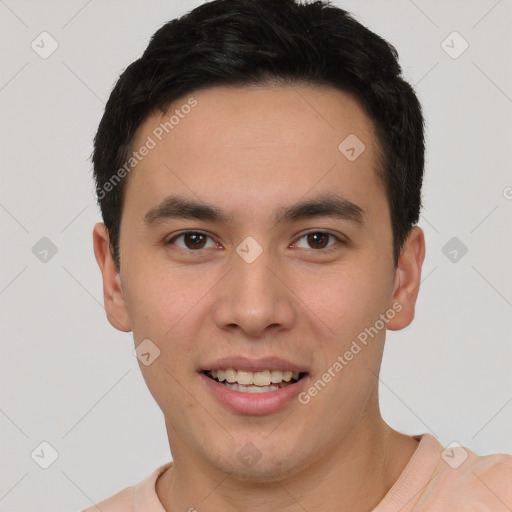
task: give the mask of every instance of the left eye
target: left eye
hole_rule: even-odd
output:
[[[207,235],[203,233],[199,232],[186,232],[175,236],[167,243],[171,243],[183,249],[193,250],[197,250],[206,248],[217,247],[217,244]],[[178,239],[182,242],[177,243]]]
[[[330,247],[340,240],[337,236],[324,232],[312,232],[302,236],[294,245],[301,248],[325,249]],[[305,241],[303,242],[301,246],[301,241]]]

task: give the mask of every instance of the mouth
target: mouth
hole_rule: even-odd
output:
[[[204,370],[202,373],[210,379],[233,391],[251,394],[275,392],[287,387],[292,386],[298,382],[306,376],[308,372],[297,372],[288,370],[270,369],[259,371],[249,371],[230,368],[225,369],[211,370]]]
[[[297,397],[307,385],[310,379],[310,375],[305,366],[277,357],[268,357],[256,359],[242,356],[235,356],[208,363],[198,369],[198,373],[204,386],[204,392],[213,399],[213,403],[218,405],[237,414],[246,415],[266,415],[280,413],[298,403]]]

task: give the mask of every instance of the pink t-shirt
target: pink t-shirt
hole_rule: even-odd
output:
[[[408,464],[396,482],[373,512],[512,512],[512,455],[497,454],[485,456],[478,456],[466,448],[457,447],[444,449],[440,443],[430,433],[414,437],[421,441]],[[139,484],[127,488],[97,505],[102,512],[166,512],[158,498],[155,489],[155,484],[158,478],[173,462],[170,462],[158,468]],[[97,507],[93,506],[81,512],[98,512]]]

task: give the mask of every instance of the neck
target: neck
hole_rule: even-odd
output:
[[[167,470],[157,481],[156,492],[166,511],[189,510],[235,512],[241,510],[248,512],[262,512],[271,509],[289,512],[302,512],[306,510],[320,510],[329,511],[350,510],[354,512],[361,512],[373,509],[382,499],[399,477],[419,444],[411,437],[399,433],[390,428],[379,416],[380,421],[369,421],[366,429],[361,424],[335,446],[326,448],[322,456],[313,462],[307,461],[287,478],[261,483],[240,480],[215,468],[192,454],[176,450],[172,469]]]

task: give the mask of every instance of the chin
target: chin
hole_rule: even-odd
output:
[[[282,443],[277,447],[267,443],[261,450],[256,448],[256,444],[249,441],[244,442],[236,445],[242,447],[224,454],[209,455],[212,464],[221,471],[230,475],[230,478],[244,482],[248,482],[265,484],[288,478],[301,471],[306,465],[296,449],[290,446],[286,446]],[[264,444],[260,441],[259,445]]]

